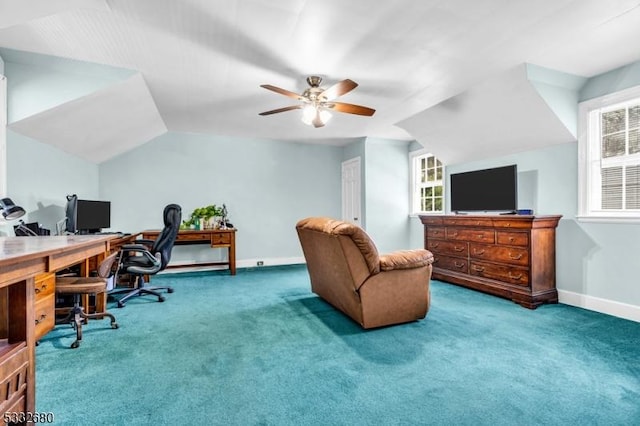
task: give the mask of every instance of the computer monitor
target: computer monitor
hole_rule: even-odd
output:
[[[79,199],[74,195],[67,197],[66,220],[66,231],[72,233],[87,234],[99,232],[103,229],[110,227],[110,201],[87,200]]]

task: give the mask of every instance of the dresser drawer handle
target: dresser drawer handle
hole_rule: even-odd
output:
[[[473,269],[478,272],[482,272],[486,269],[484,267],[476,266],[474,266]]]
[[[515,238],[513,237],[509,237],[509,242],[514,242],[515,240]]]
[[[509,258],[514,260],[518,260],[522,258],[522,253],[516,254],[518,255],[512,255],[510,252],[509,254]]]
[[[462,268],[466,265],[463,263],[454,262],[454,266],[457,268]]]
[[[485,252],[485,250],[483,249],[480,250],[474,249],[474,254],[477,255],[483,255]]]
[[[519,280],[524,276],[522,275],[524,274],[520,273],[517,275],[513,275],[510,270],[508,275],[510,279]]]
[[[466,249],[465,248],[463,245],[462,247],[454,246],[454,251],[458,252],[462,252]]]
[[[39,294],[41,292],[46,290],[47,286],[48,285],[44,284],[39,287],[40,288],[36,287],[35,290],[35,294]]]
[[[452,232],[454,233],[451,233],[452,238],[453,237],[457,237],[458,233],[456,232]]]
[[[438,248],[439,244],[440,243],[432,243],[431,246],[433,248]]]
[[[45,314],[41,314],[40,318],[36,319],[35,320],[35,324],[37,325],[43,321],[47,318],[47,315]]]
[[[483,240],[485,238],[484,234],[478,234],[477,237],[477,239]]]

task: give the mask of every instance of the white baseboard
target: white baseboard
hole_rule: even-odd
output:
[[[301,264],[306,263],[304,257],[290,257],[288,258],[267,258],[245,259],[236,261],[236,268],[255,268],[271,266],[279,266]],[[228,269],[228,266],[224,265],[202,265],[204,266],[193,265],[194,261],[186,260],[181,261],[171,262],[171,266],[175,267],[185,265],[185,268],[175,269],[167,269],[161,272],[164,273],[170,273],[191,272]],[[258,262],[263,262],[262,266],[258,266]]]
[[[235,265],[239,268],[243,268],[258,267],[258,262],[263,262],[262,266],[280,266],[287,265],[302,264],[306,263],[304,257],[291,257],[287,258],[262,258],[250,259],[238,260]]]
[[[559,303],[561,303],[586,309],[614,316],[638,322],[640,322],[640,306],[637,306],[600,298],[562,290],[558,290]]]

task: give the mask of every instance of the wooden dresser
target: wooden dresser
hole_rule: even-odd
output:
[[[432,278],[467,287],[509,299],[527,308],[534,309],[544,303],[557,303],[558,299],[555,278],[555,231],[561,216],[479,215],[445,215],[441,216],[420,216],[424,229],[424,247],[434,254]]]

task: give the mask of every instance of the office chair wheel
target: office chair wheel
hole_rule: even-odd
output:
[[[160,296],[158,298],[159,303],[160,302],[164,302],[166,299],[164,297]]]
[[[114,329],[118,329],[119,327],[119,326],[116,322],[112,322],[114,323],[111,323],[111,328]]]
[[[75,349],[79,347],[80,343],[80,342],[76,340],[76,341],[73,342],[70,346],[70,348]]]
[[[167,288],[167,292],[169,293],[173,293],[174,291],[174,289],[172,288]]]
[[[119,308],[123,308],[125,305],[126,304],[120,301],[117,302],[117,307]]]

